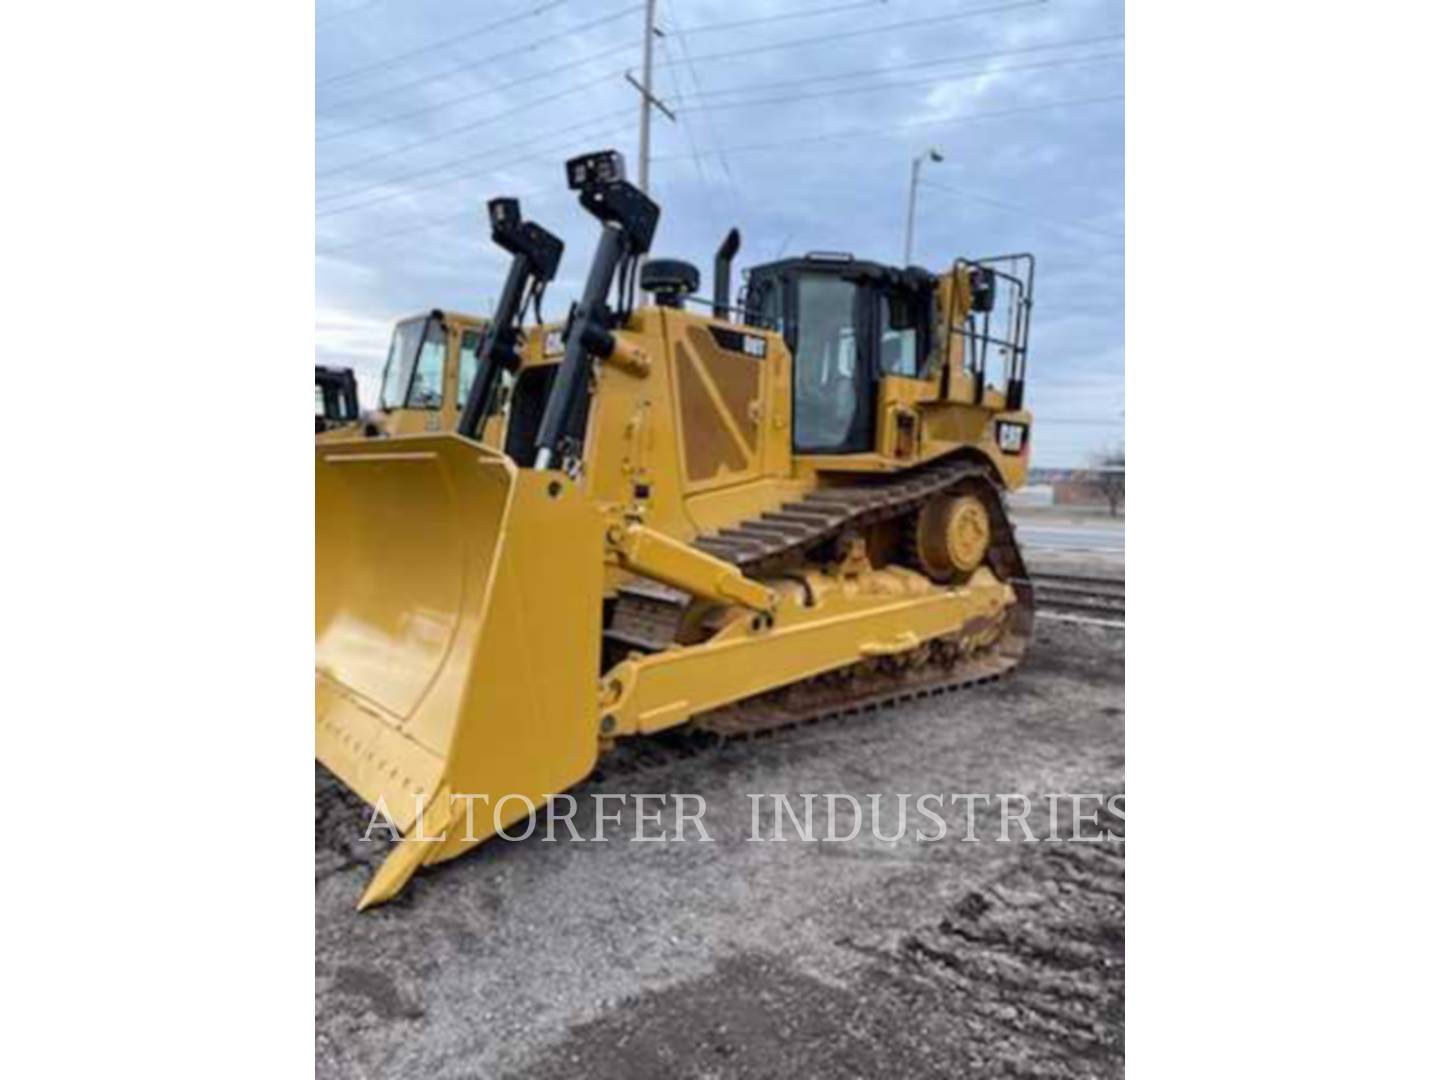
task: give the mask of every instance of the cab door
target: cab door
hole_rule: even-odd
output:
[[[450,330],[437,315],[433,314],[426,320],[406,389],[402,408],[391,417],[392,435],[405,435],[442,430],[442,412],[445,402],[445,384],[447,359],[452,350],[449,341]]]
[[[794,358],[793,447],[796,454],[842,454],[871,452],[875,441],[876,393],[873,293],[864,283],[842,274],[801,271],[787,281],[787,309],[794,316],[786,320],[786,337]]]

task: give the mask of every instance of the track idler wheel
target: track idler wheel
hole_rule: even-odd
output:
[[[914,549],[919,568],[934,581],[944,583],[963,580],[984,563],[991,543],[991,525],[988,511],[980,496],[966,493],[937,496],[924,505],[914,521]]]

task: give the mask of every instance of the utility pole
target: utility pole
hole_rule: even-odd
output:
[[[913,159],[912,164],[908,203],[903,265],[907,267],[911,263],[913,248],[914,227],[918,182],[921,165],[926,158],[937,163],[943,161],[943,155],[936,149],[932,147],[925,153],[917,156]]]
[[[653,55],[655,38],[661,33],[655,26],[657,0],[646,0],[643,52],[642,80],[637,82],[629,70],[625,74],[626,80],[640,92],[640,109],[638,187],[643,193],[649,194],[651,107],[657,108],[667,116],[673,124],[676,120],[674,112],[653,93]]]
[[[650,142],[651,105],[661,109],[673,122],[675,118],[673,113],[653,95],[653,61],[654,41],[657,33],[655,23],[657,0],[646,0],[645,25],[644,32],[642,81],[638,84],[628,71],[625,78],[640,91],[639,164],[638,185],[641,191],[649,193]]]

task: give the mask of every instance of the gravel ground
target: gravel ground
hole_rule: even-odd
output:
[[[680,791],[705,795],[708,842],[634,843],[631,805],[606,843],[495,842],[416,877],[398,900],[361,916],[352,907],[385,845],[358,842],[369,812],[316,767],[316,1060],[321,1077],[562,1077],[963,1076],[1100,1077],[1124,1075],[1124,843],[998,842],[999,808],[978,807],[974,842],[965,841],[962,809],[945,811],[950,830],[939,842],[917,842],[914,812],[903,840],[876,839],[898,828],[899,793],[1022,793],[1038,803],[1027,822],[1043,837],[1050,828],[1044,793],[1124,793],[1123,633],[1043,621],[1022,670],[1006,681],[868,716],[837,720],[691,754],[669,744],[638,748],[584,785],[575,824],[588,836],[595,827],[588,794]],[[850,792],[865,808],[861,837],[850,843],[751,842],[751,793],[805,794]],[[1123,822],[1103,810],[1098,826],[1123,834]],[[880,814],[869,815],[870,794],[881,793]]]

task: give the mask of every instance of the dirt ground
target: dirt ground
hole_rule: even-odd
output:
[[[997,840],[1000,809],[977,805],[974,842],[965,840],[963,810],[947,810],[944,839],[919,842],[913,813],[904,839],[876,839],[897,830],[900,793],[1024,794],[1038,804],[1026,822],[1047,836],[1046,793],[1117,795],[1124,791],[1124,633],[1043,620],[1023,668],[1005,681],[871,715],[829,721],[756,740],[705,749],[643,745],[584,784],[576,826],[593,834],[592,793],[696,793],[706,797],[705,825],[714,842],[633,843],[634,807],[627,803],[607,842],[495,842],[417,877],[397,901],[361,915],[352,908],[386,844],[359,842],[369,811],[316,767],[316,1050],[320,1077],[946,1077],[1104,1077],[1124,1075],[1124,842],[1025,842]],[[751,842],[751,794],[851,794],[861,802],[865,828],[854,842]],[[1123,821],[1103,810],[1098,825],[1123,836]],[[872,820],[867,796],[882,795]]]

